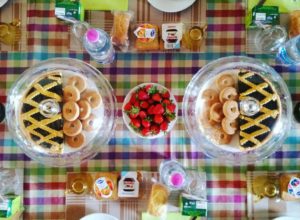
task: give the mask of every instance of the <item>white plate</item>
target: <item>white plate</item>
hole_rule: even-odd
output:
[[[178,12],[183,10],[187,8],[193,4],[196,0],[148,0],[148,1],[152,6],[161,11],[166,12]]]
[[[0,7],[1,7],[9,0],[0,0]]]
[[[296,220],[300,218],[290,217],[278,217],[272,220]]]
[[[90,214],[80,219],[81,220],[118,220],[117,218],[108,214],[102,213],[92,213],[94,214]]]

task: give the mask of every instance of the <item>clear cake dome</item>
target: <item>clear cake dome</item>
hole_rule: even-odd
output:
[[[7,97],[6,114],[6,118],[9,130],[15,141],[22,149],[24,153],[34,160],[49,166],[79,166],[82,161],[93,157],[99,152],[99,148],[103,147],[107,144],[114,132],[115,127],[116,109],[116,99],[111,86],[102,73],[90,65],[80,60],[67,58],[59,58],[44,61],[26,70],[15,82],[12,86]]]
[[[290,94],[286,85],[282,78],[274,69],[262,62],[252,58],[241,56],[231,56],[216,60],[206,65],[197,72],[188,85],[183,98],[183,115],[185,126],[192,139],[192,143],[210,157],[221,159],[225,162],[236,164],[244,164],[253,163],[269,156],[281,147],[291,127],[292,113],[292,106]]]

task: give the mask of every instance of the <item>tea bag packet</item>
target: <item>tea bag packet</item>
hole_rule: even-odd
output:
[[[18,42],[21,38],[21,31],[20,27],[21,23],[20,20],[14,20],[13,22],[9,23],[0,23],[0,42],[1,42],[8,45],[12,45]]]

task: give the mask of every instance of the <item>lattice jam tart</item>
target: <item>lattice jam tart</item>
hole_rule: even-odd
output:
[[[240,148],[242,150],[250,150],[258,147],[264,144],[269,138],[273,128],[277,121],[280,115],[280,100],[278,95],[273,88],[271,83],[259,73],[254,72],[241,69],[234,69],[231,71],[227,71],[220,74],[210,82],[201,94],[201,98],[204,102],[202,106],[202,113],[200,116],[200,122],[203,132],[214,142],[221,145],[226,145]]]
[[[97,90],[95,85],[90,82],[83,76],[76,74],[60,71],[50,72],[42,73],[29,87],[22,99],[22,103],[20,112],[21,124],[22,129],[26,136],[33,144],[31,144],[32,148],[44,153],[59,154],[76,151],[82,147],[92,139],[96,134],[100,123],[99,120],[103,112],[101,95]]]

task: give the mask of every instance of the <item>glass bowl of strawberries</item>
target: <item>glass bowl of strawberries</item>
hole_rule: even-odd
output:
[[[175,98],[166,87],[156,83],[143,83],[131,89],[125,98],[122,108],[123,114],[123,119],[126,125],[130,131],[140,137],[149,139],[158,138],[163,136],[172,129],[176,121],[178,108],[177,103]]]

